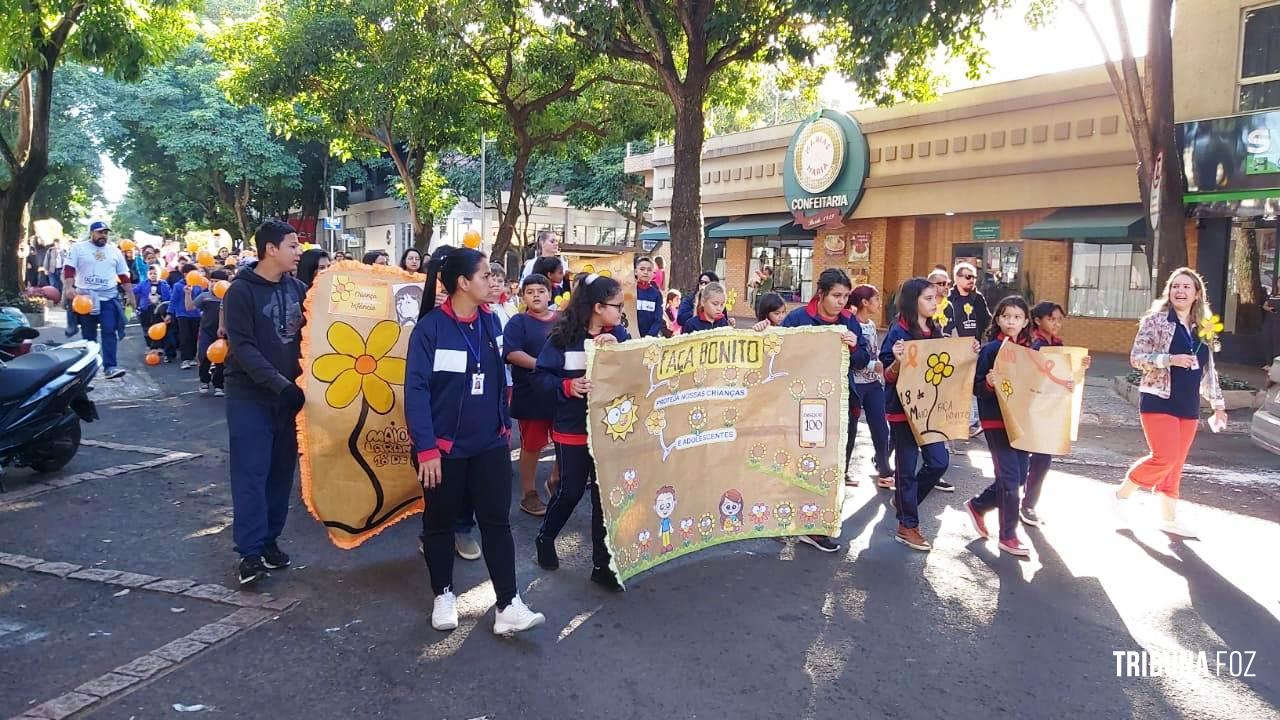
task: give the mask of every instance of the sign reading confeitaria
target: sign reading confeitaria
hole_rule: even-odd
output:
[[[804,229],[839,228],[860,202],[869,170],[869,152],[866,139],[855,120],[843,112],[823,110],[806,119],[797,130],[788,147],[783,172],[784,194],[795,223]]]

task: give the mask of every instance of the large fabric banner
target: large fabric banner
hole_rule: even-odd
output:
[[[1005,341],[997,355],[994,369],[997,376],[995,390],[1011,445],[1017,449],[1051,455],[1068,455],[1073,441],[1077,436],[1079,416],[1078,394],[1082,398],[1084,375],[1082,361],[1087,352],[1086,348],[1044,348],[1040,352]]]
[[[969,435],[969,421],[977,359],[972,338],[948,337],[939,339],[906,341],[906,355],[901,359],[896,389],[917,442],[920,446],[952,439],[967,439]]]
[[[411,444],[404,416],[404,388],[408,340],[418,313],[424,277],[395,268],[343,261],[318,276],[305,301],[307,323],[303,332],[301,385],[308,400],[297,422],[303,499],[312,516],[324,524],[332,542],[340,548],[352,549],[392,524],[423,509],[422,491],[410,462]]]
[[[847,377],[848,357],[839,329],[811,327],[758,332],[728,328],[669,339],[650,338],[588,348],[588,377],[593,384],[588,403],[588,429],[607,528],[607,540],[619,580],[625,580],[662,563],[721,543],[750,538],[810,534],[838,536],[845,475],[844,445],[849,418]]]
[[[640,334],[636,327],[636,281],[634,273],[634,262],[635,254],[631,252],[613,254],[589,254],[567,253],[560,255],[567,265],[570,279],[583,272],[593,273],[616,280],[622,287],[625,320],[624,325],[634,337]],[[567,307],[567,298],[563,298],[564,302],[556,301],[560,308]]]

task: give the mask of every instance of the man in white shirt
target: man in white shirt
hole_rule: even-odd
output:
[[[123,286],[125,303],[132,307],[134,301],[128,266],[121,251],[107,241],[110,230],[104,222],[96,221],[90,227],[90,239],[73,244],[65,260],[64,273],[65,282],[67,299],[69,303],[78,295],[84,295],[93,301],[91,313],[78,316],[84,339],[96,343],[99,324],[102,330],[102,348],[105,378],[112,379],[125,375],[125,371],[118,367],[117,358],[118,331],[125,323],[124,309],[121,304],[119,286]]]
[[[532,273],[534,264],[539,257],[554,257],[559,255],[559,239],[555,232],[550,230],[542,230],[537,233],[537,240],[539,248],[539,255],[528,260],[523,267],[520,280],[522,281]]]

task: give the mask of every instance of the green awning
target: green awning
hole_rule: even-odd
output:
[[[756,237],[784,237],[811,238],[816,234],[812,231],[806,231],[794,225],[791,214],[770,214],[766,215],[745,216],[736,218],[707,231],[707,238],[718,239]]]
[[[670,235],[669,226],[666,224],[661,224],[646,229],[639,234],[638,240],[642,242],[647,241],[670,241]]]
[[[1115,205],[1067,208],[1057,210],[1044,220],[1024,227],[1021,235],[1026,238],[1039,239],[1104,239],[1143,238],[1146,234],[1144,210],[1140,204]]]

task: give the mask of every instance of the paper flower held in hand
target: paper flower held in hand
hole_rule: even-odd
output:
[[[926,382],[936,387],[940,385],[943,379],[951,377],[955,369],[951,363],[949,353],[945,352],[931,354],[928,358],[925,378]]]
[[[345,408],[362,395],[372,411],[385,415],[393,409],[395,396],[390,385],[405,385],[406,363],[403,358],[386,357],[399,339],[401,328],[395,321],[385,320],[374,326],[366,340],[350,325],[341,321],[334,322],[328,329],[327,339],[334,352],[316,357],[310,370],[316,379],[329,384],[325,392],[326,403],[334,408]]]
[[[945,326],[947,322],[946,311],[949,306],[949,299],[945,296],[939,299],[939,300],[932,318],[935,321],[940,325]]]
[[[1211,347],[1214,352],[1220,351],[1220,345],[1218,336],[1224,329],[1224,324],[1219,316],[1215,314],[1210,316],[1208,320],[1200,323],[1197,332],[1200,339]]]

